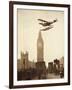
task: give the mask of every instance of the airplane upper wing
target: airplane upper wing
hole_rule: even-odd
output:
[[[42,19],[37,19],[40,21],[46,22],[48,22]]]

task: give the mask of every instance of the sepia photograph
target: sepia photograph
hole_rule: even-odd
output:
[[[70,84],[70,66],[69,68],[70,62],[70,49],[69,45],[70,41],[70,25],[69,27],[70,20],[70,16],[69,18],[70,12],[70,7],[69,5],[65,5],[59,4],[61,5],[55,4],[38,3],[18,2],[12,2],[14,1],[10,2],[10,17],[12,16],[12,23],[10,20],[10,27],[12,34],[12,36],[10,33],[11,40],[13,40],[13,42],[10,41],[10,48],[12,43],[13,50],[11,49],[9,50],[12,50],[10,56],[12,53],[12,57],[10,61],[10,67],[12,71],[10,71],[10,88],[15,87],[27,87],[44,86],[48,86],[65,85]],[[12,28],[11,30],[11,26],[12,24]],[[12,72],[12,76],[11,74]]]
[[[20,80],[25,80],[42,79],[46,79],[63,78],[64,76],[64,13],[63,11],[59,11],[45,10],[46,11],[40,10],[31,10],[17,9],[18,27],[18,42],[17,47],[18,45],[17,58],[17,79]]]

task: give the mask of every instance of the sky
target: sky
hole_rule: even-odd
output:
[[[21,52],[24,52],[24,54],[27,50],[29,54],[29,60],[32,61],[34,60],[36,63],[37,59],[37,40],[40,29],[45,28],[40,25],[38,20],[36,19],[42,19],[48,21],[52,21],[56,19],[56,17],[58,21],[57,22],[53,24],[53,28],[47,31],[42,32],[42,36],[44,43],[44,60],[46,63],[47,65],[49,61],[50,62],[57,58],[60,59],[63,55],[64,57],[64,12],[62,11],[42,10],[34,10],[22,9],[18,9],[17,12],[17,16],[18,20],[17,18],[18,22],[17,20],[18,36],[17,34],[18,38],[17,43],[18,43],[17,45],[18,49],[17,56],[18,54],[18,59],[21,58]]]

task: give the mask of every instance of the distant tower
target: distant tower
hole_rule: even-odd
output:
[[[37,62],[41,62],[44,61],[44,45],[41,33],[41,31],[40,31],[38,36],[37,43]]]
[[[28,69],[28,62],[29,64],[28,57],[28,52],[25,53],[25,55],[22,51],[21,54],[21,59],[22,69]]]

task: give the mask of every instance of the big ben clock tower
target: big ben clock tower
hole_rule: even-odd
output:
[[[37,43],[37,62],[41,62],[44,61],[44,45],[41,33],[41,31],[40,31],[38,36]]]

